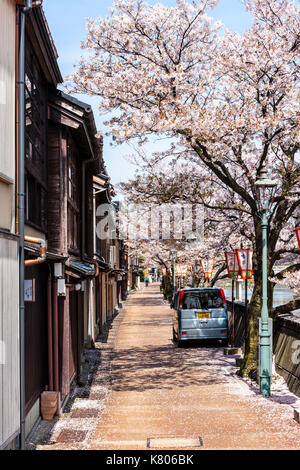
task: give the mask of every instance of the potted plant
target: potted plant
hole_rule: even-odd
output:
[[[57,411],[58,407],[58,393],[54,391],[47,391],[47,390],[41,393],[41,413],[44,420],[52,420]]]

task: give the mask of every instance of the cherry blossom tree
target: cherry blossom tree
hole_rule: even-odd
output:
[[[191,1],[177,0],[177,7],[167,7],[160,4],[150,6],[141,0],[115,0],[110,17],[87,20],[87,39],[83,46],[90,54],[88,58],[82,59],[70,80],[72,91],[100,96],[100,111],[115,113],[109,122],[112,137],[117,144],[134,138],[144,143],[151,134],[166,135],[172,138],[178,151],[184,153],[186,161],[186,174],[181,187],[176,180],[176,191],[192,196],[228,214],[228,220],[235,215],[241,218],[244,235],[255,250],[254,267],[254,288],[249,311],[248,336],[242,373],[247,373],[256,367],[257,343],[257,319],[260,314],[262,285],[261,280],[262,250],[259,196],[254,183],[264,164],[278,183],[275,198],[269,210],[268,259],[269,277],[273,276],[274,264],[288,253],[297,253],[294,243],[291,247],[293,221],[299,206],[299,81],[300,14],[292,0],[245,0],[246,7],[253,17],[253,25],[243,36],[226,30],[223,35],[219,34],[221,25],[207,16],[207,10],[215,6],[216,0]],[[204,176],[204,186],[208,184],[208,175],[213,185],[208,195],[202,192],[198,176],[190,172],[189,165],[198,165]],[[269,282],[270,309],[274,283]],[[164,178],[164,186],[170,183],[170,178]],[[164,197],[170,195],[169,188]]]

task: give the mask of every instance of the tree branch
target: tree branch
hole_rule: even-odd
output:
[[[290,313],[291,312],[300,308],[300,298],[298,298],[294,300],[282,305],[275,307],[271,312],[273,317],[275,317],[280,314]]]

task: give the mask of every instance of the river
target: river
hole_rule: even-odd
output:
[[[276,286],[274,292],[273,303],[273,307],[287,303],[292,300],[293,300],[294,296],[294,292],[286,288]],[[232,295],[231,287],[226,286],[226,287],[222,288],[224,289],[225,296],[230,300]],[[252,295],[252,291],[251,287],[247,289],[248,297],[249,301]],[[300,317],[300,309],[293,311],[293,314]],[[243,288],[243,300],[245,295],[244,285]]]

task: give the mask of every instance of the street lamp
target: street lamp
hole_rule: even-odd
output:
[[[237,248],[236,251],[237,258],[239,266],[239,271],[241,278],[245,280],[245,303],[244,326],[244,337],[246,342],[247,329],[248,321],[248,279],[252,279],[253,275],[253,249],[247,248]]]
[[[215,259],[213,258],[206,258],[201,260],[200,260],[202,268],[203,273],[204,275],[205,281],[213,278],[213,272],[215,261]]]
[[[176,276],[179,280],[179,287],[184,287],[184,280],[186,277],[188,269],[188,267],[187,265],[177,264],[175,267],[175,274]]]
[[[241,277],[245,280],[250,279],[253,277],[253,249],[247,248],[238,248],[237,250],[236,248],[236,253],[239,266],[239,269]]]
[[[228,274],[228,277],[231,279],[235,279],[239,274],[239,267],[238,260],[236,252],[225,252],[226,262]]]
[[[248,279],[252,279],[253,275],[253,251],[255,250],[248,248],[237,248],[236,251],[237,258],[239,266],[239,272],[242,279],[245,280],[245,298],[246,314],[247,312],[247,305],[248,301],[247,297],[248,289]]]
[[[267,236],[268,224],[267,211],[272,200],[273,192],[277,183],[269,178],[265,166],[263,166],[254,185],[258,188],[259,198],[258,204],[260,211],[262,234],[262,298],[261,321],[259,336],[260,337],[259,352],[260,392],[265,396],[270,396],[271,390],[271,356],[270,339],[271,335],[269,328],[268,300],[267,291],[268,272],[267,263],[268,250],[267,245]]]

